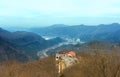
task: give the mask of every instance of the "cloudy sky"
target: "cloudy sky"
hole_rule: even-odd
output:
[[[120,23],[120,0],[0,0],[0,26],[6,25],[11,26],[46,26],[54,24],[66,24],[70,25],[83,24],[89,25],[104,24],[114,23],[115,22]]]

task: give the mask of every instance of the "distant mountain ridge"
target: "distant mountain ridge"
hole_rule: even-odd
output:
[[[120,36],[116,36],[118,37],[115,36],[119,34],[120,33],[116,33],[120,31],[120,24],[116,23],[112,23],[112,24],[105,25],[103,24],[96,26],[90,26],[82,25],[68,26],[60,25],[63,27],[54,27],[50,26],[52,27],[39,28],[35,28],[28,30],[32,32],[39,33],[40,35],[49,36],[55,36],[67,38],[80,38],[82,42],[83,41],[88,42],[88,41],[99,40],[103,41],[106,40],[104,41],[115,42],[120,42]],[[113,38],[114,37],[116,38]]]
[[[53,28],[62,27],[67,27],[69,25],[59,24],[55,24],[51,26],[48,27],[55,27]]]

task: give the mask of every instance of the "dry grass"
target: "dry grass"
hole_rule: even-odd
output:
[[[114,53],[97,53],[93,55],[91,54],[92,55],[88,54],[81,54],[82,57],[83,55],[82,59],[79,64],[76,65],[71,67],[71,68],[65,70],[62,77],[120,77],[120,56],[118,54]]]
[[[78,57],[80,61],[79,64],[77,64],[71,67],[66,69],[61,76],[62,77],[120,77],[120,55],[116,53],[112,52],[113,53],[105,53],[101,52],[103,53],[88,54],[90,53],[81,53],[77,54]],[[33,62],[21,63],[14,61],[5,62],[0,64],[0,77],[57,77],[57,73],[56,72],[54,56],[53,56],[39,60]]]
[[[2,63],[0,67],[2,67],[0,70],[1,70],[0,75],[0,77],[55,77],[55,67],[54,58],[52,55],[52,57],[41,59],[43,60],[40,60],[32,62],[22,63],[24,64],[14,62],[10,63],[12,62],[6,62]]]

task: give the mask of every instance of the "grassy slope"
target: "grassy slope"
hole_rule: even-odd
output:
[[[52,57],[48,57],[50,58],[46,58],[41,60],[36,60],[38,61],[24,63],[22,64],[15,61],[5,62],[1,64],[0,75],[0,77],[54,77],[55,73],[55,67],[54,58]]]
[[[120,56],[117,54],[113,52],[109,53],[98,52],[100,53],[89,54],[91,53],[81,53],[77,54],[77,56],[79,59],[79,64],[77,64],[71,67],[66,69],[61,76],[62,77],[120,77]],[[57,75],[55,65],[55,60],[53,56],[39,60],[31,62],[24,63],[22,64],[15,61],[12,61],[1,63],[0,72],[0,77],[57,77]]]
[[[120,77],[120,56],[115,53],[97,53],[93,55],[87,54],[80,55],[83,56],[80,61],[80,63],[70,68],[65,70],[65,72],[64,72],[62,77]]]

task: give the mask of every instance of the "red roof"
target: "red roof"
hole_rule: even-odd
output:
[[[74,51],[71,51],[67,53],[71,55],[73,56],[76,56],[76,53]]]

